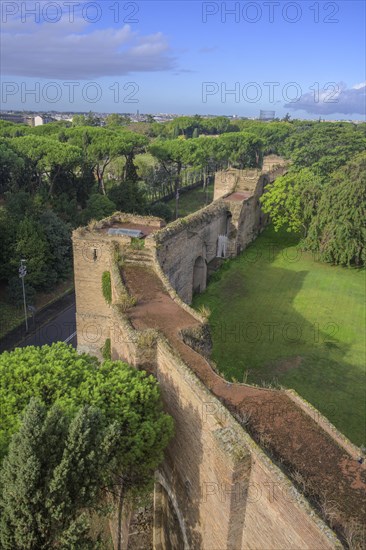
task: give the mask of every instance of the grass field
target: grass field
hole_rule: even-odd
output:
[[[184,217],[194,212],[211,203],[213,199],[214,188],[214,184],[210,184],[205,190],[201,187],[184,192],[185,191],[180,191],[179,208],[179,217]],[[169,201],[168,200],[167,205],[171,208],[172,212],[175,212],[175,199],[173,199]]]
[[[228,379],[260,384],[274,382],[295,390],[318,409],[356,444],[365,444],[364,424],[365,412],[365,271],[332,266],[318,262],[309,254],[300,251],[295,237],[284,232],[276,233],[269,227],[240,257],[226,262],[219,272],[214,275],[205,293],[195,298],[194,307],[204,304],[211,309],[210,322],[214,344],[212,357],[221,373]]]

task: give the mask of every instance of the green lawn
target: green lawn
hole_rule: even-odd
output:
[[[183,190],[180,191],[179,206],[179,217],[184,217],[198,210],[211,203],[213,199],[214,188],[214,184],[210,184],[205,190],[201,187],[184,192]],[[168,200],[167,205],[171,208],[172,212],[175,212],[175,199],[173,199],[169,201]]]
[[[210,321],[214,344],[212,357],[221,372],[229,379],[260,384],[274,381],[286,387],[294,389],[317,408],[356,444],[365,444],[364,426],[365,408],[365,271],[332,266],[318,262],[309,254],[300,252],[295,237],[284,232],[276,233],[269,227],[240,257],[226,262],[219,272],[215,274],[205,293],[195,298],[194,307],[204,304],[211,309]]]

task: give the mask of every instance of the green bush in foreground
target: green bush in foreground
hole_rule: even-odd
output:
[[[85,354],[80,355],[71,347],[61,342],[50,346],[21,348],[0,355],[0,456],[3,460],[0,472],[0,547],[6,549],[35,550],[79,548],[83,550],[99,547],[98,537],[90,539],[90,527],[95,513],[107,513],[106,502],[107,494],[113,496],[113,502],[118,504],[118,519],[122,521],[121,510],[125,496],[143,496],[151,487],[154,472],[162,459],[164,450],[173,432],[172,418],[163,412],[157,381],[146,373],[135,369],[120,361],[107,360],[100,364],[95,358]]]
[[[5,550],[44,550],[54,548],[70,548],[91,549],[101,548],[98,535],[92,538],[90,528],[94,515],[104,510],[99,508],[105,497],[103,488],[110,483],[110,472],[114,470],[113,455],[118,445],[118,431],[116,423],[106,426],[102,414],[96,409],[84,406],[71,421],[57,405],[49,409],[32,400],[25,412],[20,430],[12,437],[8,454],[4,460],[0,475],[0,547]]]
[[[172,419],[162,411],[159,387],[156,380],[143,371],[139,371],[120,361],[105,361],[100,365],[96,358],[83,354],[79,354],[72,347],[62,343],[56,343],[51,346],[18,348],[12,352],[5,352],[0,355],[0,401],[2,405],[0,412],[0,458],[6,454],[11,436],[17,431],[20,425],[22,413],[33,397],[48,407],[57,404],[69,417],[73,417],[80,407],[87,405],[97,407],[103,414],[107,422],[117,422],[120,428],[119,465],[122,470],[128,470],[132,476],[137,476],[143,482],[151,478],[151,474],[162,459],[164,449],[172,434]]]

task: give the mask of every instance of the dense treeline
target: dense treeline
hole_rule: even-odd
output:
[[[17,274],[20,257],[26,258],[28,263],[27,293],[30,300],[35,291],[51,288],[71,272],[71,229],[95,219],[101,219],[118,210],[142,214],[156,214],[171,220],[172,214],[166,204],[150,204],[170,193],[176,193],[180,187],[197,182],[207,185],[216,170],[230,165],[239,167],[260,166],[262,157],[262,140],[248,132],[224,133],[218,138],[207,137],[186,139],[182,134],[175,138],[174,126],[151,123],[131,126],[124,117],[110,115],[105,127],[98,126],[94,117],[76,117],[73,125],[61,121],[34,128],[0,121],[0,163],[1,185],[0,228],[2,235],[0,279],[8,283],[8,296],[15,304],[21,301],[20,283]],[[217,123],[222,131],[231,129],[227,119]],[[216,126],[209,131],[217,132]]]
[[[302,231],[305,247],[318,251],[321,259],[338,263],[363,263],[364,252],[355,244],[361,236],[361,228],[355,226],[357,220],[362,218],[365,185],[362,156],[356,156],[366,150],[366,124],[359,124],[285,120],[266,123],[253,120],[230,120],[224,117],[205,119],[199,116],[177,118],[162,125],[153,121],[131,124],[127,118],[119,115],[109,115],[105,127],[91,114],[87,116],[76,116],[72,124],[62,121],[33,128],[0,120],[0,227],[2,238],[0,253],[0,278],[9,285],[8,295],[16,304],[21,297],[17,269],[22,255],[28,260],[28,293],[49,288],[69,274],[71,267],[71,249],[70,236],[72,228],[109,215],[115,210],[163,216],[168,220],[175,216],[165,204],[157,201],[167,195],[178,196],[177,191],[184,186],[199,183],[205,186],[212,181],[215,171],[231,166],[239,168],[260,167],[264,154],[277,153],[291,160],[290,173],[276,181],[263,200],[264,207],[271,215],[276,228],[285,225],[291,230]],[[350,196],[336,222],[330,220],[349,190]]]
[[[323,261],[344,265],[366,265],[366,252],[365,248],[366,238],[366,151],[355,156],[337,171],[332,173],[330,178],[324,185],[315,214],[311,219],[307,227],[307,233],[304,242],[305,248],[314,252]]]
[[[366,230],[365,226],[366,210],[366,124],[332,123],[318,123],[308,122],[303,124],[295,123],[293,130],[283,144],[279,146],[277,151],[291,160],[290,169],[286,175],[277,179],[262,198],[263,209],[270,214],[275,228],[285,227],[289,231],[299,232],[302,238],[301,244],[304,249],[312,251],[319,260],[342,265],[364,265],[366,257],[365,246]]]

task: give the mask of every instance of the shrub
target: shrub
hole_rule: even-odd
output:
[[[82,222],[87,224],[91,219],[100,220],[109,216],[113,214],[117,209],[116,204],[112,201],[106,196],[96,193],[91,195],[87,202],[87,207],[82,213]]]
[[[102,289],[103,295],[105,299],[108,304],[111,304],[112,300],[111,276],[109,271],[105,271],[102,276]]]
[[[113,252],[113,259],[116,264],[120,267],[123,267],[124,263],[124,259],[122,254],[121,253],[120,249],[116,246]]]
[[[108,193],[109,199],[116,205],[116,209],[123,212],[141,214],[145,213],[145,207],[146,205],[143,191],[139,186],[137,182],[127,180],[112,187]]]
[[[138,341],[138,345],[141,347],[152,347],[156,342],[158,336],[158,332],[154,329],[147,329],[140,333],[139,332]]]
[[[133,296],[127,295],[129,294],[125,294],[121,296],[120,297],[119,304],[120,308],[123,313],[127,311],[132,307],[136,305],[137,301],[137,298]]]
[[[109,338],[107,338],[102,348],[101,349],[102,356],[104,360],[110,360],[111,358],[111,339]]]
[[[174,217],[173,213],[171,209],[168,205],[168,204],[162,202],[158,202],[150,206],[148,210],[149,214],[156,217],[163,218],[166,222],[170,222]]]
[[[163,450],[172,432],[172,419],[163,413],[158,384],[154,378],[120,361],[104,361],[101,365],[96,358],[85,354],[80,354],[70,346],[60,342],[50,346],[17,348],[12,352],[5,352],[0,355],[0,378],[2,382],[0,386],[0,457],[6,454],[11,436],[19,429],[22,413],[32,397],[49,407],[56,403],[72,418],[81,407],[87,405],[99,408],[108,422],[117,422],[121,427],[120,442],[121,446],[120,467],[137,468],[142,479],[145,473],[150,475],[152,463],[154,469],[161,459]]]
[[[211,311],[209,307],[203,304],[198,307],[198,313],[207,320],[211,314]]]
[[[132,237],[130,247],[134,250],[141,250],[143,249],[145,245],[145,241],[143,239],[135,238],[137,237]]]

